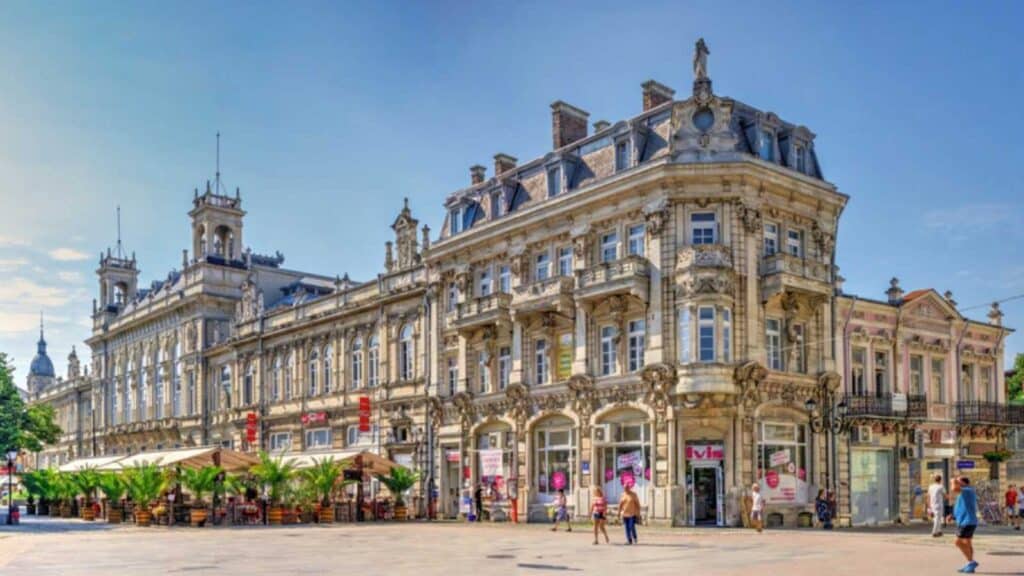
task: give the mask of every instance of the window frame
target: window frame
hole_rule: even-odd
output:
[[[599,329],[600,355],[600,376],[607,376],[615,375],[617,372],[617,349],[616,338],[617,328],[612,324],[602,325]]]
[[[600,259],[601,263],[608,263],[613,262],[619,259],[619,239],[617,230],[611,230],[601,234],[599,239]]]
[[[782,342],[782,321],[777,318],[766,318],[765,323],[765,346],[767,365],[768,369],[781,372],[784,368],[781,346]]]
[[[716,324],[717,320],[717,311],[715,307],[710,305],[702,305],[697,307],[697,361],[701,363],[712,363],[717,362],[717,328]],[[711,317],[705,317],[704,312],[709,312]]]
[[[630,256],[645,257],[646,253],[646,227],[644,223],[635,223],[627,226],[627,254]]]
[[[331,427],[327,426],[328,427],[322,427],[307,429],[304,432],[305,448],[313,450],[324,449],[330,449],[332,445],[333,436]],[[323,433],[323,442],[316,442],[310,441]]]
[[[642,369],[645,364],[644,360],[646,341],[646,318],[640,318],[628,321],[627,328],[627,360],[629,372],[636,372]]]
[[[689,213],[690,239],[690,244],[695,246],[700,245],[714,245],[719,243],[719,236],[718,215],[716,211],[712,210],[702,210]],[[711,216],[710,220],[702,219],[706,216]]]

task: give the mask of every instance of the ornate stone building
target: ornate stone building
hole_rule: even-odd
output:
[[[743,496],[753,482],[761,482],[774,520],[792,525],[812,508],[815,487],[836,487],[844,514],[864,521],[850,475],[862,444],[847,432],[866,425],[883,434],[968,425],[956,435],[970,446],[990,431],[958,420],[952,404],[934,407],[935,425],[891,425],[858,408],[867,401],[853,400],[848,350],[861,324],[907,364],[944,329],[949,379],[965,357],[978,366],[1001,363],[1003,329],[957,318],[937,328],[900,320],[902,311],[945,306],[932,294],[898,305],[857,301],[836,293],[835,240],[846,196],[824,178],[810,129],[713,92],[703,42],[695,56],[692,90],[684,99],[654,80],[641,85],[642,110],[627,121],[589,123],[588,112],[561,101],[551,104],[552,150],[523,164],[509,154],[495,154],[492,177],[482,165],[470,168],[470,184],[445,198],[446,218],[436,242],[405,206],[393,223],[381,273],[366,283],[284,269],[282,256],[265,257],[243,248],[241,198],[208,191],[192,200],[192,258],[147,289],[137,288],[137,261],[108,251],[99,261],[100,301],[95,305],[91,377],[83,392],[95,408],[96,433],[73,455],[114,454],[208,444],[308,455],[370,450],[419,469],[437,492],[439,513],[455,516],[462,496],[481,484],[489,517],[541,518],[558,489],[566,491],[574,513],[585,516],[595,487],[615,500],[626,483],[636,486],[647,519],[667,524],[740,524]],[[892,477],[893,494],[908,494],[909,470]],[[830,425],[841,404],[851,410],[842,427]],[[977,391],[983,369],[967,385]],[[886,441],[896,458],[899,440]]]

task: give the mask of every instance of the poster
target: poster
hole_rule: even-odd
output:
[[[485,449],[479,451],[480,465],[480,475],[483,477],[492,477],[502,475],[502,449]]]
[[[782,466],[790,462],[790,453],[788,449],[784,449],[773,452],[770,456],[770,466],[774,468]]]
[[[642,452],[638,450],[631,452],[625,453],[617,455],[616,470],[630,469],[631,470],[636,467],[640,466],[642,467]]]
[[[573,354],[573,338],[571,333],[564,333],[559,336],[557,355],[557,380],[566,380],[570,378],[572,370]]]

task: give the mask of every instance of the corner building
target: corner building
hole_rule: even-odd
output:
[[[810,430],[804,401],[840,384],[833,354],[833,258],[838,219],[847,198],[822,177],[810,130],[713,92],[710,78],[696,77],[691,97],[676,101],[672,90],[652,80],[642,86],[643,113],[619,123],[596,122],[591,135],[587,112],[563,102],[552,104],[553,151],[522,165],[506,154],[495,155],[492,179],[480,165],[471,168],[471,186],[449,196],[442,238],[427,252],[427,263],[440,300],[431,320],[438,332],[432,378],[446,406],[438,438],[443,459],[440,483],[448,507],[460,485],[483,483],[495,497],[487,506],[504,516],[515,498],[519,516],[539,521],[559,488],[565,490],[577,516],[586,516],[595,486],[616,502],[624,483],[634,482],[647,518],[668,524],[740,524],[743,491],[761,480],[772,508],[789,525],[814,501],[808,487],[827,484],[830,473],[824,440]]]

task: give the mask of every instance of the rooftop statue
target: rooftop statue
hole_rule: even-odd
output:
[[[696,42],[693,65],[695,80],[704,80],[708,79],[707,70],[707,57],[710,53],[703,38],[701,38]]]

